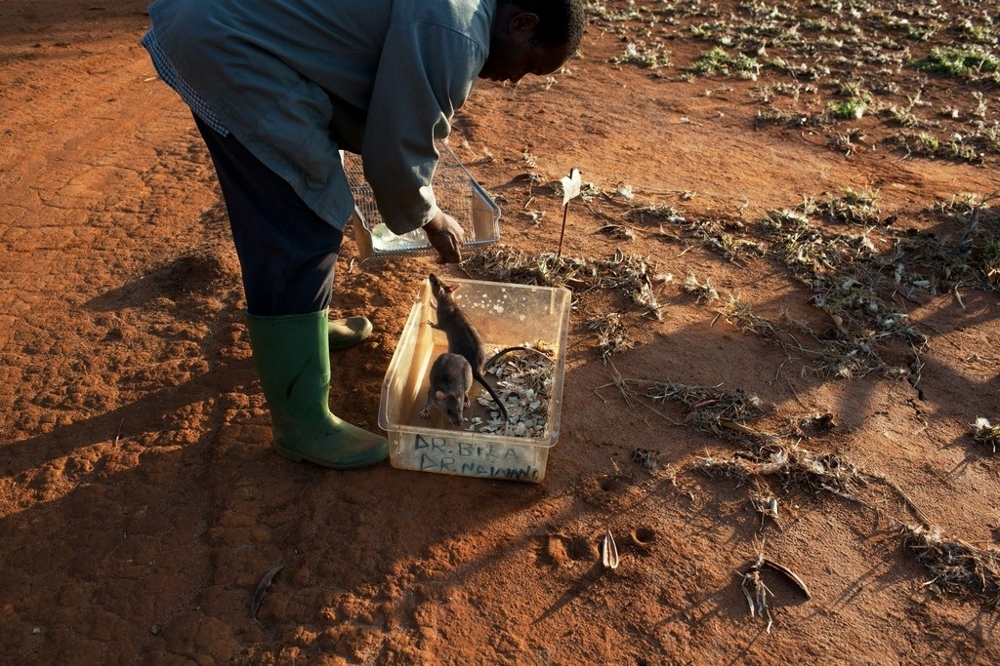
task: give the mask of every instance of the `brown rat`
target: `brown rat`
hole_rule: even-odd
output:
[[[435,301],[438,323],[428,322],[432,327],[445,332],[448,342],[448,352],[466,358],[471,368],[473,378],[483,386],[497,404],[505,422],[509,422],[509,416],[505,405],[496,391],[485,381],[484,371],[503,355],[518,350],[533,352],[549,360],[550,357],[536,349],[524,346],[514,346],[503,348],[487,360],[481,337],[471,321],[458,305],[452,293],[460,287],[456,284],[448,285],[444,283],[434,274],[430,274],[429,279]],[[432,381],[431,388],[436,388]]]
[[[445,285],[435,274],[430,274],[429,279],[436,304],[437,323],[429,322],[433,328],[444,331],[448,341],[448,352],[464,357],[470,363],[473,378],[483,386],[497,404],[505,422],[509,420],[509,415],[502,400],[495,390],[485,380],[483,373],[486,363],[484,347],[480,335],[466,314],[460,309],[453,296],[453,292],[458,289],[458,285]]]
[[[467,395],[473,384],[473,371],[469,361],[462,355],[445,352],[437,357],[430,370],[427,401],[424,408],[420,413],[420,418],[429,418],[431,405],[442,412],[451,424],[460,427],[463,423],[463,409],[472,405]]]

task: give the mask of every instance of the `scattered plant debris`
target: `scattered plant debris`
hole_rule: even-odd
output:
[[[681,80],[692,81],[699,77],[736,77],[761,82],[754,94],[762,106],[754,127],[834,126],[864,118],[885,124],[886,144],[909,156],[957,159],[973,162],[1000,155],[998,112],[985,103],[985,93],[1000,82],[1000,57],[996,53],[1000,24],[979,0],[961,3],[969,9],[957,17],[944,2],[906,6],[875,2],[823,2],[798,5],[739,2],[736,11],[724,13],[717,4],[694,1],[642,5],[630,3],[625,9],[612,9],[605,3],[588,3],[589,21],[598,29],[618,35],[624,44],[622,55],[610,59],[614,64],[648,69],[654,78],[673,80],[659,72],[666,67],[677,69]],[[928,87],[955,89],[957,83],[972,90],[975,104],[936,110],[937,148],[914,137],[892,137],[891,126],[927,129],[929,121],[916,113],[929,105],[920,99]],[[688,62],[677,60],[665,47],[666,40],[687,33],[711,46]],[[792,98],[800,108],[789,110],[776,107],[777,98]],[[824,145],[844,151],[844,133]],[[914,76],[897,75],[909,70]]]
[[[655,402],[678,402],[689,408],[685,421],[693,427],[706,433],[718,435],[728,430],[733,430],[733,424],[744,424],[761,416],[767,412],[761,400],[754,394],[743,390],[729,391],[722,391],[715,387],[690,386],[680,383],[621,379],[618,387],[625,391],[630,384],[641,387],[645,397]]]
[[[876,204],[880,193],[876,190],[865,190],[858,192],[850,188],[846,188],[841,196],[828,195],[827,200],[816,202],[815,211],[825,215],[830,221],[846,224],[854,224],[864,226],[873,226],[879,223],[880,211]]]
[[[982,443],[990,446],[993,453],[996,453],[998,443],[1000,443],[1000,425],[994,425],[986,418],[978,417],[971,427],[971,435],[976,442]]]
[[[631,348],[635,345],[629,336],[624,317],[620,313],[612,312],[589,321],[586,326],[598,334],[598,346],[602,359],[606,361],[610,356]]]
[[[605,234],[614,239],[630,241],[634,239],[634,234],[630,228],[624,225],[612,224],[606,224],[598,230],[601,233]]]
[[[739,444],[742,449],[727,459],[718,459],[708,455],[691,468],[709,475],[736,479],[752,488],[750,502],[763,519],[778,520],[778,499],[769,488],[766,478],[777,477],[784,492],[793,487],[815,491],[825,491],[877,511],[881,508],[862,499],[858,492],[876,483],[888,487],[922,521],[920,526],[907,525],[893,519],[903,530],[904,544],[935,576],[924,585],[930,590],[972,594],[992,610],[1000,610],[1000,551],[978,548],[957,539],[944,539],[925,514],[896,483],[882,475],[863,471],[847,459],[833,453],[815,453],[802,447],[794,433],[783,436],[756,431],[744,424],[761,413],[760,400],[747,391],[721,392],[718,388],[690,387],[678,383],[628,379],[616,376],[615,383],[629,404],[640,394],[653,401],[672,400],[686,405],[693,413],[715,411],[714,418],[688,418],[688,425]],[[738,572],[752,614],[773,623],[766,599],[773,595],[760,578],[761,569],[766,566],[787,576],[809,599],[811,594],[803,581],[788,568],[760,556],[746,572]],[[836,427],[831,414],[825,413],[806,417],[798,421],[824,428]],[[978,431],[995,438],[998,429],[984,419],[977,419]],[[632,459],[643,459],[641,451],[635,450]],[[644,388],[639,394],[634,387]]]
[[[905,547],[916,553],[917,558],[933,575],[932,579],[924,583],[924,587],[935,592],[947,592],[955,594],[969,594],[978,599],[990,610],[1000,609],[1000,551],[992,549],[981,549],[955,538],[944,538],[938,528],[925,526],[906,526],[903,531]]]
[[[773,597],[773,592],[763,583],[760,567],[753,565],[746,573],[736,572],[742,577],[741,588],[747,600],[751,617],[760,617],[766,620],[766,632],[770,633],[773,621],[767,601],[767,597]]]
[[[671,242],[678,242],[686,245],[685,253],[694,248],[706,248],[720,255],[728,261],[738,265],[743,260],[752,256],[761,257],[766,254],[764,248],[758,241],[740,236],[745,226],[738,220],[716,219],[696,219],[689,221],[681,216],[662,218],[657,220],[660,224],[660,237]],[[666,230],[663,224],[669,224],[678,228],[680,233],[676,234]],[[657,216],[647,210],[637,214],[657,219]]]
[[[710,303],[720,298],[718,293],[712,284],[710,279],[706,279],[704,283],[700,283],[695,275],[689,274],[681,286],[682,291],[688,294],[694,295],[698,304]]]
[[[631,460],[647,471],[652,472],[657,471],[659,465],[658,460],[659,456],[659,452],[651,449],[641,448],[632,449]]]
[[[773,624],[773,620],[767,601],[768,597],[774,597],[773,593],[764,583],[761,574],[765,567],[782,575],[799,588],[807,600],[811,599],[811,594],[802,579],[789,568],[759,554],[755,562],[744,572],[736,572],[742,579],[741,588],[747,600],[751,617],[759,617],[767,621],[766,630],[769,634]]]
[[[606,260],[559,257],[552,253],[529,254],[503,244],[496,244],[461,263],[468,274],[480,279],[521,284],[566,287],[580,293],[595,290],[616,290],[625,293],[635,305],[658,320],[662,318],[662,308],[654,291],[653,284],[668,281],[668,276],[658,275],[640,256],[618,252],[613,259]]]
[[[671,53],[663,49],[663,45],[658,43],[648,44],[642,40],[633,42],[628,42],[622,55],[609,59],[614,64],[630,64],[652,70],[671,66]]]
[[[854,464],[832,453],[814,453],[798,445],[782,442],[771,442],[752,452],[739,452],[730,458],[721,460],[708,456],[695,465],[695,469],[711,476],[722,476],[739,480],[744,483],[756,483],[758,479],[776,476],[785,490],[793,486],[817,491],[824,490],[848,499],[855,499],[856,485],[865,485],[869,479]]]

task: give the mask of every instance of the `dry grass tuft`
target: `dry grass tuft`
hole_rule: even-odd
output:
[[[473,278],[510,283],[569,288],[578,294],[593,290],[616,290],[625,293],[635,305],[658,320],[662,320],[662,306],[658,301],[652,284],[666,280],[637,255],[618,252],[613,259],[606,260],[560,256],[550,252],[534,254],[521,251],[504,244],[496,244],[461,263],[461,267]]]
[[[773,441],[751,452],[740,452],[731,458],[719,460],[709,456],[694,465],[694,469],[709,475],[737,479],[743,482],[757,484],[759,480],[768,477],[776,477],[784,490],[794,486],[815,491],[824,490],[849,499],[855,499],[856,485],[867,485],[869,478],[852,463],[832,453],[815,453],[797,445]]]
[[[993,425],[988,419],[980,417],[972,424],[970,433],[975,441],[990,446],[993,453],[996,453],[998,443],[1000,443],[1000,425]]]
[[[878,190],[866,190],[857,192],[848,187],[840,197],[829,195],[827,199],[816,204],[816,211],[825,215],[830,221],[848,224],[855,224],[865,226],[872,226],[878,224],[880,220],[880,211],[876,203],[879,197]]]
[[[700,283],[695,275],[689,274],[681,286],[681,290],[688,294],[695,295],[697,304],[704,304],[720,299],[719,294],[712,284],[710,279],[706,279],[704,283]]]
[[[934,578],[923,585],[934,591],[943,591],[955,594],[970,594],[980,600],[990,610],[1000,609],[1000,552],[993,549],[981,549],[954,538],[945,539],[939,529],[922,526],[906,526],[903,532],[905,546],[917,554],[918,561],[928,568]]]
[[[781,345],[789,352],[793,350],[814,356],[816,370],[823,376],[850,378],[880,372],[893,376],[909,376],[910,369],[890,366],[883,358],[883,348],[891,341],[899,341],[909,346],[914,357],[913,367],[920,367],[919,357],[929,341],[891,301],[900,297],[919,302],[913,290],[926,289],[927,283],[911,272],[907,248],[896,245],[889,254],[880,254],[867,231],[859,234],[829,232],[811,224],[808,215],[818,211],[842,223],[860,224],[873,218],[874,194],[853,194],[841,199],[831,199],[823,205],[803,204],[801,214],[785,210],[772,212],[763,224],[775,240],[773,251],[791,274],[813,292],[811,303],[828,314],[833,326],[825,331],[805,331],[819,347],[810,351],[801,347],[786,329],[785,336],[776,336],[777,324],[752,320],[745,310],[732,305],[722,313],[743,330],[748,330]]]
[[[659,275],[639,256],[617,252],[613,259],[607,260],[572,258],[551,253],[530,254],[502,244],[497,244],[463,262],[462,266],[471,277],[509,283],[569,288],[578,294],[598,290],[621,292],[642,314],[662,321],[663,311],[653,284],[667,282],[672,278]],[[629,333],[627,315],[622,312],[606,312],[587,321],[587,327],[596,332],[598,339],[597,345],[603,360],[632,347],[633,342]]]
[[[619,313],[612,312],[587,322],[587,327],[598,334],[598,347],[601,357],[606,362],[611,355],[633,348],[634,344],[628,333],[628,329],[623,316]]]
[[[902,528],[904,544],[935,577],[923,585],[933,591],[973,595],[991,610],[1000,610],[1000,552],[992,549],[980,549],[954,538],[945,540],[920,509],[897,484],[882,475],[863,471],[850,461],[833,453],[817,453],[804,448],[790,438],[756,431],[744,423],[765,413],[758,397],[743,390],[724,392],[712,387],[692,387],[677,383],[617,378],[615,384],[629,403],[638,396],[659,402],[670,400],[685,405],[689,411],[687,422],[692,427],[740,443],[742,450],[723,460],[708,455],[691,466],[706,475],[736,479],[751,488],[751,506],[765,518],[778,522],[778,500],[768,479],[776,479],[782,490],[787,491],[792,487],[818,492],[825,491],[875,510],[881,509],[858,496],[861,489],[880,484],[889,487],[922,522],[920,526],[906,525],[894,519]],[[752,615],[760,616],[772,625],[766,597],[771,595],[760,577],[762,557],[747,572],[737,572]],[[979,418],[973,427],[975,436],[994,445],[1000,429]],[[808,590],[798,577],[784,567],[774,567],[789,576],[809,598]],[[833,425],[832,414],[814,416],[825,428]]]
[[[689,386],[681,383],[634,380],[622,380],[624,385],[635,384],[643,386],[642,394],[647,398],[656,402],[663,403],[668,401],[681,403],[689,409],[686,420],[689,425],[706,433],[718,435],[733,431],[733,424],[743,424],[758,418],[767,412],[760,398],[752,393],[739,389],[735,391],[722,391],[715,387]]]

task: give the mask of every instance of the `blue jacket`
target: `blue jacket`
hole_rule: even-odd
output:
[[[382,219],[393,233],[402,234],[422,226],[438,212],[430,182],[439,156],[434,141],[447,137],[454,112],[465,102],[488,54],[497,0],[156,0],[149,9],[155,39],[184,82],[200,97],[230,132],[266,165],[289,182],[302,199],[320,216],[341,230],[353,211],[353,201],[338,153],[342,149],[360,153]]]

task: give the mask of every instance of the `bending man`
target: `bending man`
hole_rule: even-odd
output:
[[[360,154],[383,222],[397,235],[422,228],[441,262],[460,262],[463,231],[457,221],[437,206],[431,184],[438,157],[435,141],[447,137],[454,112],[466,101],[476,78],[515,82],[527,74],[544,75],[556,71],[577,48],[585,25],[581,0],[158,0],[149,7],[152,26],[143,41],[159,74],[191,108],[214,163],[227,208],[247,301],[247,323],[255,362],[272,421],[274,447],[282,456],[339,469],[363,467],[387,458],[386,439],[341,420],[329,411],[330,347],[344,347],[367,337],[371,324],[361,316],[330,323],[327,316],[343,229],[355,207],[339,155],[342,149]]]

